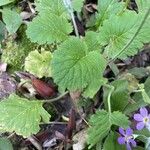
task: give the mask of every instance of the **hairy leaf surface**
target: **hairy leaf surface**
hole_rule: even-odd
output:
[[[36,9],[40,14],[48,12],[52,14],[54,14],[58,16],[62,16],[65,12],[66,14],[66,10],[63,3],[63,0],[38,0],[36,3]]]
[[[73,0],[72,3],[72,5],[74,9],[75,10],[79,12],[80,12],[82,7],[83,7],[84,0]]]
[[[46,110],[42,107],[42,102],[38,101],[30,101],[26,99],[13,94],[9,98],[4,100],[0,102],[0,115],[1,113],[0,122],[0,127],[4,130],[10,132],[11,132],[15,131],[17,135],[22,135],[23,137],[27,137],[33,134],[36,134],[40,129],[39,124],[41,120],[41,119],[46,122],[48,122],[50,117],[50,116]]]
[[[103,72],[106,66],[106,62],[102,55],[98,52],[100,51],[95,51],[94,46],[92,49],[88,49],[90,48],[83,39],[81,39],[74,37],[72,37],[66,41],[62,44],[60,46],[57,51],[54,52],[54,55],[52,61],[52,75],[54,79],[55,82],[59,85],[61,89],[67,89],[71,91],[82,90],[86,88],[86,87],[90,88],[91,86],[91,91],[95,88],[93,84],[94,83],[98,82],[99,86],[98,87],[100,88],[101,83],[103,79]],[[87,96],[91,96],[90,97],[96,93],[95,89],[91,94]],[[95,84],[97,91],[97,85]]]
[[[113,58],[120,53],[120,52],[123,48],[131,39],[138,29],[143,19],[143,14],[141,14],[137,15],[135,12],[127,11],[121,15],[117,16],[113,16],[108,20],[105,21],[103,25],[104,26],[100,28],[100,39],[103,45],[107,45],[107,47],[105,49],[106,56],[107,54],[109,58]],[[124,59],[128,57],[128,56],[132,56],[136,54],[141,47],[142,49],[143,43],[146,43],[150,41],[150,31],[148,27],[150,25],[150,21],[148,20],[144,25],[137,36],[136,37],[133,41],[124,51],[122,54],[117,57],[123,59]]]
[[[99,0],[98,3],[98,11],[99,13],[97,15],[97,23],[95,23],[99,26],[103,25],[103,21],[107,19],[116,14],[117,14],[123,10],[124,5],[121,3],[123,2],[119,3],[118,1],[114,0]]]
[[[72,27],[71,26],[68,22],[66,18],[57,16],[53,14],[46,13],[45,15],[38,16],[29,24],[26,34],[27,32],[27,36],[29,37],[32,42],[37,42],[39,44],[43,44],[47,43],[50,44],[56,41],[59,42],[66,40],[68,38],[68,34],[72,31]]]
[[[120,112],[114,111],[116,112],[110,113],[109,113],[104,110],[99,110],[101,111],[97,111],[96,114],[92,115],[90,119],[91,128],[90,126],[89,131],[88,138],[88,142],[90,145],[90,147],[94,146],[96,144],[104,138],[108,133],[112,125],[116,125],[124,128],[128,127],[129,124],[128,117],[127,117],[123,114]]]
[[[2,6],[10,3],[16,1],[14,0],[0,0],[0,6]]]

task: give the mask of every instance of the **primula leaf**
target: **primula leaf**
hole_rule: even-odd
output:
[[[16,32],[20,26],[22,22],[21,16],[14,10],[7,9],[3,9],[2,12],[3,20],[6,25],[6,27],[9,33],[12,34]]]
[[[103,23],[103,21],[109,18],[113,15],[117,14],[122,11],[124,6],[122,2],[119,3],[118,1],[114,0],[99,0],[98,3],[98,11],[99,13],[97,15],[97,26],[101,26]]]
[[[16,1],[14,0],[0,0],[0,6],[2,6],[10,3]]]
[[[64,15],[65,12],[66,14],[66,10],[64,6],[63,0],[38,0],[36,3],[36,9],[40,14],[48,12],[52,14],[54,14],[58,16],[60,16]]]
[[[114,111],[111,115],[110,120],[111,118],[111,123],[114,125],[121,126],[119,127],[127,128],[128,127],[130,122],[129,123],[128,117],[127,117],[122,113],[118,111]]]
[[[100,87],[103,79],[103,72],[106,66],[106,62],[102,55],[97,51],[95,51],[94,47],[91,49],[88,48],[88,44],[83,40],[85,39],[80,39],[76,37],[71,37],[66,41],[62,44],[60,46],[57,51],[54,52],[54,55],[52,61],[52,75],[56,84],[58,84],[60,88],[64,90],[67,89],[71,91],[82,90],[86,88],[86,87],[91,88],[91,93],[88,95],[88,93],[84,95],[88,96],[92,97],[97,91],[94,89],[98,90],[97,87],[101,88]],[[96,82],[98,82],[99,86],[97,86]],[[95,84],[95,87],[94,86],[93,84]]]
[[[131,39],[136,32],[140,25],[141,21],[142,21],[144,16],[142,15],[138,15],[134,12],[128,11],[123,14],[119,16],[114,16],[110,18],[111,19],[105,21],[103,27],[100,28],[100,39],[103,44],[103,45],[107,45],[105,52],[109,57],[110,58],[114,58],[122,49]],[[138,51],[138,49],[142,48],[143,44],[150,41],[150,35],[149,37],[150,31],[148,28],[150,22],[148,20],[144,25],[140,31],[138,35],[122,54],[118,56],[119,58],[124,59],[128,56],[132,56],[136,54]],[[130,19],[130,23],[129,21]]]
[[[82,7],[83,7],[84,0],[73,0],[72,3],[72,5],[74,9],[75,10],[79,12],[80,12]]]
[[[41,120],[41,119],[47,122],[49,121],[50,115],[46,112],[42,106],[42,102],[38,101],[28,101],[28,100],[24,98],[20,98],[19,96],[12,94],[9,98],[4,100],[0,102],[0,115],[1,113],[0,122],[0,127],[4,130],[8,132],[12,132],[15,131],[17,135],[22,135],[23,137],[27,137],[33,134],[36,134],[40,129],[39,124]]]
[[[27,33],[26,31],[28,37],[29,37],[32,42],[37,42],[39,44],[43,44],[48,43],[50,44],[56,41],[59,42],[66,40],[68,38],[68,34],[72,31],[72,27],[70,23],[68,23],[67,19],[63,17],[56,16],[55,14],[49,14],[48,12],[44,14],[46,15],[37,16],[31,23],[30,22],[28,26]]]
[[[48,51],[44,51],[42,50],[40,54],[37,50],[30,52],[28,56],[26,57],[25,62],[25,70],[39,77],[40,78],[45,77],[43,76],[50,77],[51,75],[51,64],[52,54]],[[35,67],[35,65],[37,66],[39,67]]]
[[[92,147],[93,146],[103,139],[108,133],[110,129],[111,125],[111,123],[109,119],[109,113],[105,112],[107,111],[102,110],[101,111],[97,111],[95,115],[92,115],[91,119],[90,117],[90,122],[91,126],[88,131],[88,143],[91,145],[88,147]]]
[[[36,8],[39,12],[38,16],[34,18],[32,22],[28,24],[27,32],[26,32],[28,37],[32,42],[36,42],[39,44],[46,44],[46,43],[50,44],[56,41],[56,42],[60,42],[65,40],[68,38],[68,34],[72,32],[72,28],[71,23],[68,22],[68,19],[65,7],[64,8],[63,1],[61,0],[54,0],[56,1],[48,0],[39,0],[36,5],[37,6]]]
[[[116,125],[124,128],[128,127],[129,124],[128,117],[127,117],[123,114],[121,112],[117,112],[109,113],[104,110],[99,110],[101,111],[97,111],[96,114],[92,115],[89,122],[90,122],[91,126],[89,129],[88,136],[88,142],[90,145],[90,147],[94,146],[96,144],[104,138],[108,133],[112,125]]]
[[[140,0],[136,1],[136,2],[138,6],[138,9],[140,13],[145,13],[149,7],[150,5],[150,1],[148,0]]]

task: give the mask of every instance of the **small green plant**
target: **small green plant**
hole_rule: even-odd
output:
[[[56,44],[54,52],[51,49],[38,51],[39,50],[31,49],[25,55],[24,69],[40,78],[45,77],[51,77],[59,88],[61,93],[79,91],[84,98],[93,98],[102,86],[103,90],[103,100],[104,108],[96,111],[96,114],[92,115],[89,121],[90,126],[88,132],[88,139],[89,149],[96,145],[99,149],[103,148],[105,150],[114,150],[121,148],[120,144],[111,149],[108,145],[112,143],[117,136],[117,130],[118,126],[125,129],[130,126],[131,122],[130,121],[131,114],[128,112],[132,112],[143,106],[150,104],[150,99],[146,87],[144,88],[142,84],[137,83],[138,87],[129,90],[130,86],[131,86],[129,81],[126,77],[118,79],[111,83],[104,76],[105,69],[108,66],[116,73],[113,66],[115,66],[114,61],[117,59],[123,60],[138,53],[145,43],[150,42],[150,32],[149,28],[150,24],[150,0],[137,0],[138,10],[138,15],[136,12],[126,9],[127,2],[119,2],[116,0],[98,0],[98,6],[95,20],[92,26],[86,30],[85,36],[81,37],[78,32],[78,29],[75,21],[73,12],[76,11],[79,15],[84,2],[79,0],[71,2],[70,0],[38,0],[35,2],[37,14],[30,23],[27,24],[26,34],[30,41],[37,44],[39,46]],[[9,97],[0,103],[0,112],[1,116],[0,121],[0,127],[2,131],[12,132],[15,131],[18,135],[22,135],[24,137],[28,137],[34,134],[38,133],[40,121],[48,123],[50,119],[50,114],[41,106],[48,101],[37,101],[35,100],[31,101],[13,94]],[[16,11],[5,9],[1,10],[3,18],[7,31],[11,34],[15,33],[18,29],[22,22],[19,15]],[[140,96],[141,101],[134,105],[130,108],[128,101],[131,97],[130,94],[135,92],[142,93]],[[12,60],[12,55],[8,56],[5,51],[2,55],[2,60]],[[1,1],[0,6],[5,5],[14,1]],[[131,140],[134,140],[140,135],[132,134],[128,137],[132,136]],[[129,141],[125,141],[124,144],[128,145],[132,145]],[[75,29],[76,36],[70,35]],[[15,17],[15,24],[12,24],[13,17]],[[125,133],[122,138],[126,135]]]

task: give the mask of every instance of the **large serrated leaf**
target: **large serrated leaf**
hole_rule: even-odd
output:
[[[111,115],[110,120],[111,118],[111,123],[114,125],[121,126],[119,127],[127,128],[128,127],[130,122],[129,123],[128,117],[127,117],[122,113],[118,111],[114,111]]]
[[[108,133],[110,129],[111,125],[110,121],[109,120],[109,115],[106,111],[102,110],[101,111],[97,111],[95,115],[92,115],[91,119],[90,117],[90,122],[91,126],[88,131],[88,143],[91,145],[88,147],[92,147],[104,138]]]
[[[97,81],[99,84],[99,88],[103,79],[103,72],[106,66],[106,62],[102,55],[97,51],[96,52],[93,46],[93,49],[88,49],[88,46],[84,40],[75,37],[71,37],[66,41],[62,44],[60,46],[57,51],[55,51],[53,56],[52,63],[52,75],[54,79],[55,82],[59,85],[61,89],[68,89],[71,91],[82,90],[91,84],[91,91],[93,86],[91,83]],[[96,92],[98,91],[94,91],[94,95]]]
[[[72,3],[72,5],[74,9],[75,10],[79,12],[80,12],[82,7],[83,7],[84,0],[73,0]]]
[[[9,33],[12,34],[16,32],[20,26],[22,22],[21,16],[14,10],[7,9],[3,9],[2,12],[3,20],[6,25],[6,27]]]
[[[40,78],[45,77],[43,76],[47,77],[50,77],[51,75],[51,64],[52,54],[48,51],[41,51],[41,53],[39,53],[36,49],[35,51],[31,51],[27,57],[26,56],[25,63],[25,70],[39,77]],[[39,67],[35,67],[35,63],[37,66]]]
[[[99,13],[97,15],[97,20],[96,22],[97,26],[101,26],[103,23],[103,21],[107,19],[113,15],[118,13],[122,11],[124,6],[121,1],[121,3],[120,3],[116,0],[99,0],[98,3],[98,11]]]
[[[124,128],[128,127],[129,124],[128,117],[127,117],[123,114],[120,112],[115,112],[111,113],[107,112],[104,110],[99,110],[101,111],[97,111],[96,114],[92,115],[89,122],[91,126],[88,131],[88,143],[90,144],[90,148],[91,147],[98,143],[98,142],[103,140],[103,139],[108,133],[112,125],[116,125],[122,127],[126,127]]]
[[[55,14],[51,14],[50,15],[49,10],[46,14],[40,15],[35,18],[30,24],[29,22],[28,28],[26,32],[28,37],[33,42],[37,42],[39,44],[46,44],[46,43],[50,44],[56,41],[56,42],[60,42],[66,40],[68,38],[68,34],[72,31],[72,27],[71,25],[66,18],[57,16]]]
[[[117,16],[113,16],[109,19],[104,22],[103,27],[100,28],[100,40],[102,43],[102,45],[107,45],[106,49],[105,47],[105,52],[109,57],[110,58],[115,58],[116,56],[119,58],[124,59],[128,57],[128,56],[132,56],[136,54],[141,47],[142,49],[143,43],[146,43],[150,41],[150,35],[149,37],[150,31],[148,27],[150,24],[149,20],[148,22],[147,20],[139,33],[130,45],[119,55],[118,55],[126,44],[130,41],[138,29],[143,19],[143,14],[141,14],[137,15],[135,12],[127,11],[121,15]],[[130,23],[129,21],[130,19]]]
[[[0,6],[1,6],[14,2],[16,0],[0,0]]]
[[[17,135],[22,135],[23,137],[27,137],[33,134],[36,134],[40,129],[39,124],[41,120],[41,119],[47,122],[49,121],[50,115],[46,112],[42,106],[42,102],[38,101],[28,101],[28,100],[24,98],[20,98],[19,96],[12,94],[9,98],[4,100],[0,102],[0,115],[1,113],[0,122],[0,127],[4,130],[8,132],[12,132],[15,131]]]
[[[58,16],[61,16],[65,14],[66,12],[66,10],[64,6],[63,0],[38,0],[36,3],[36,10],[39,11],[40,14],[48,12],[54,14]]]

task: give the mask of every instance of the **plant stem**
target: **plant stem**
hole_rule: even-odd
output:
[[[80,37],[79,34],[77,26],[74,15],[74,11],[72,7],[72,1],[70,0],[63,0],[64,4],[67,9],[67,10],[71,17],[74,28],[76,36],[79,37]]]
[[[111,115],[111,97],[113,90],[114,92],[114,87],[110,85],[105,84],[104,86],[110,89],[109,93],[108,94],[107,100],[108,106],[108,111]]]
[[[78,30],[74,16],[73,12],[71,12],[71,15],[70,13],[72,20],[73,24],[76,36],[79,37],[79,33]]]
[[[51,103],[57,101],[69,93],[67,90],[66,92],[59,96],[55,98],[47,100],[44,100],[41,102],[46,103]]]
[[[122,49],[116,56],[115,55],[113,59],[109,61],[109,64],[117,59],[119,55],[120,56],[124,51],[125,53],[125,51],[130,45],[136,37],[140,31],[148,17],[150,12],[150,7],[145,14],[145,15],[139,27],[133,36],[129,41]]]

